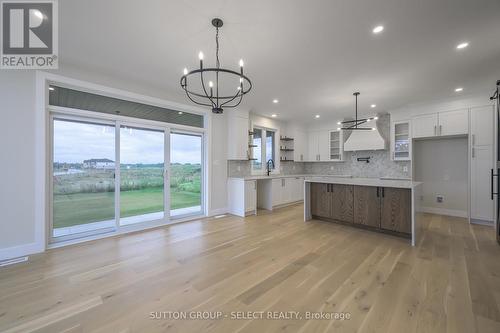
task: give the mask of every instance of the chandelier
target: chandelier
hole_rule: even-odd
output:
[[[369,118],[364,118],[358,119],[358,96],[361,94],[358,92],[352,93],[355,97],[355,118],[354,120],[342,121],[337,123],[338,125],[342,125],[342,127],[337,129],[340,130],[376,130],[376,128],[374,127],[358,127],[358,126],[371,121],[373,120],[377,120],[378,118],[377,116]]]
[[[244,64],[242,59],[239,63],[240,68],[239,72],[220,67],[219,54],[219,28],[223,26],[223,21],[218,18],[214,18],[211,23],[216,29],[216,63],[215,67],[211,67],[205,68],[203,62],[204,55],[201,51],[199,54],[199,69],[189,71],[186,67],[180,80],[180,84],[189,99],[196,104],[211,107],[213,113],[219,114],[223,113],[223,108],[237,107],[241,103],[243,96],[251,90],[252,84],[249,78],[244,75],[243,68]],[[239,83],[234,89],[236,90],[234,94],[227,93],[228,89],[224,90],[219,85],[219,78],[223,76],[228,77],[232,77],[234,81]],[[209,81],[207,86],[206,79],[207,74],[213,76],[215,82]],[[198,79],[201,86],[197,89],[191,87]]]

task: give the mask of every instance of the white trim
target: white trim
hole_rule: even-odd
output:
[[[470,221],[471,224],[482,225],[486,226],[495,227],[495,223],[496,222],[487,220],[471,218]]]
[[[468,212],[463,210],[448,209],[431,207],[424,207],[424,206],[420,208],[422,212],[427,213],[442,215],[457,217],[468,218]]]
[[[208,212],[207,217],[212,217],[218,215],[229,214],[229,208],[225,207],[224,208],[220,208],[211,210]]]
[[[110,87],[58,75],[38,70],[35,75],[35,144],[35,190],[33,194],[35,202],[35,242],[28,244],[4,249],[0,249],[0,258],[6,259],[45,251],[49,246],[48,231],[50,218],[49,213],[49,192],[50,188],[49,183],[50,175],[48,170],[50,149],[49,135],[50,131],[48,127],[50,123],[48,103],[49,99],[49,92],[48,88],[51,83],[59,86],[132,101],[186,112],[199,114],[205,116],[205,129],[172,124],[162,126],[167,127],[173,126],[179,129],[187,129],[193,132],[201,132],[205,136],[205,145],[211,141],[210,113],[205,109],[190,105],[186,105]],[[208,213],[209,207],[209,185],[205,190],[204,204]],[[205,182],[208,184],[210,165],[209,160],[205,158],[206,168]],[[82,111],[77,111],[67,108],[63,108],[75,115],[89,115]],[[185,219],[179,219],[166,223],[162,220],[160,225],[166,225],[185,221]],[[124,121],[140,122],[140,119],[130,119],[124,116]],[[115,234],[107,233],[95,237],[102,238]],[[149,121],[148,125],[158,125],[153,121]],[[157,226],[147,226],[141,225],[142,229]],[[209,154],[209,146],[205,150],[205,154]],[[96,118],[96,114],[92,112],[92,118]],[[125,233],[137,230],[126,230]],[[196,219],[191,216],[186,219]],[[63,246],[62,242],[56,245]],[[54,111],[53,107],[49,108]]]
[[[7,248],[0,249],[0,261],[16,258],[29,255],[32,254],[42,252],[43,250],[44,249],[40,250],[40,246],[41,245],[36,242],[33,243],[25,244]]]

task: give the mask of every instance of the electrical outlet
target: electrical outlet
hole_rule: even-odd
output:
[[[443,195],[439,195],[439,193],[436,197],[436,202],[441,203],[443,203],[444,199],[444,196]]]

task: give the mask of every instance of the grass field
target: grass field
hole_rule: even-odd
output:
[[[54,228],[58,228],[112,219],[114,218],[114,192],[102,192],[100,193],[90,193],[58,194],[54,196]],[[121,203],[121,217],[125,217],[156,212],[163,211],[163,188],[148,188],[145,189],[122,192],[120,197]],[[201,205],[200,198],[200,193],[177,191],[171,192],[171,209],[176,209]]]

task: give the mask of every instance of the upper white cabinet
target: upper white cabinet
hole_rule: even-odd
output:
[[[451,135],[455,135],[468,134],[469,130],[469,122],[468,109],[452,111],[445,112],[438,113],[439,119],[439,135],[444,136]]]
[[[412,119],[412,134],[413,138],[419,138],[439,136],[462,135],[468,134],[468,127],[469,123],[468,118],[468,109],[463,109],[461,110],[449,111],[417,116]]]
[[[437,113],[433,114],[430,114],[418,116],[412,119],[412,126],[413,138],[429,137],[437,135],[438,125],[438,114]]]
[[[406,120],[407,121],[401,121],[391,122],[391,156],[394,161],[406,161],[411,159],[411,130],[410,121]]]
[[[249,120],[248,113],[239,112],[232,112],[228,114],[228,160],[248,160],[250,155],[249,154]]]
[[[308,161],[315,161],[313,162],[322,161],[331,161],[330,138],[330,131],[326,130],[321,131],[312,131],[308,133]]]
[[[306,132],[305,132],[297,130],[293,132],[294,138],[294,161],[305,161],[308,159],[307,152],[307,136]]]
[[[494,108],[491,106],[487,106],[483,107],[471,108],[470,123],[470,127],[471,140],[472,146],[494,145],[494,125],[495,121],[494,112]]]

